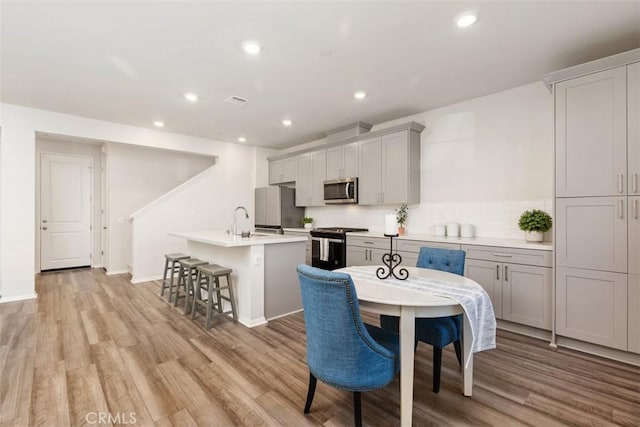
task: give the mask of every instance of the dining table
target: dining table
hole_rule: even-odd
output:
[[[412,426],[415,337],[415,319],[441,317],[463,314],[461,340],[463,357],[462,372],[462,391],[465,396],[472,396],[473,380],[473,353],[495,347],[495,317],[488,294],[481,286],[469,278],[451,273],[437,270],[413,267],[405,267],[408,273],[408,279],[402,280],[392,277],[383,280],[377,277],[376,272],[382,266],[355,266],[338,269],[334,271],[349,274],[353,279],[361,311],[390,315],[399,317],[400,363],[400,416],[401,426]]]

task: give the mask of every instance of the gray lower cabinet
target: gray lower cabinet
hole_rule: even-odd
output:
[[[512,264],[503,264],[502,301],[502,319],[551,331],[552,325],[552,268]]]
[[[347,236],[347,266],[370,265],[382,265],[382,256],[389,251],[389,243],[388,239],[375,237],[353,236]]]
[[[468,245],[462,245],[462,249],[466,251],[465,276],[480,284],[490,296],[493,305],[496,318],[551,331],[552,325],[552,255],[551,251]]]
[[[628,337],[627,318],[628,309],[627,274],[620,273],[561,267],[556,267],[556,331],[558,335],[564,336],[622,350],[627,350],[627,341]]]
[[[285,231],[284,234],[287,235],[300,236],[304,236],[308,239],[305,246],[305,264],[310,265],[312,264],[312,246],[311,237],[309,232],[299,231]]]
[[[495,262],[483,260],[467,259],[465,263],[465,276],[473,280],[482,286],[490,297],[496,318],[502,319],[502,309],[503,305],[502,298],[501,264]]]

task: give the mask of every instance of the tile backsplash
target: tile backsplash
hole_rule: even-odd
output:
[[[433,234],[433,229],[436,224],[446,224],[452,222],[462,224],[467,223],[475,226],[475,235],[481,237],[505,238],[510,239],[523,239],[524,235],[517,225],[519,218],[523,211],[533,209],[540,209],[552,213],[553,205],[551,199],[533,200],[495,201],[473,202],[422,203],[418,205],[410,205],[408,219],[405,225],[407,234]],[[329,206],[310,208],[306,208],[306,215],[314,217],[314,227],[337,226],[364,227],[374,231],[380,231],[384,229],[384,216],[393,213],[396,206]],[[548,231],[545,235],[545,240],[551,240],[552,233]]]

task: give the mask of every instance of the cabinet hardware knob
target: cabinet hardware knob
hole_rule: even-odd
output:
[[[498,253],[493,253],[494,256],[499,257],[504,257],[511,258],[512,256],[512,254]]]
[[[632,176],[632,189],[633,193],[637,193],[638,191],[637,186],[638,188],[638,174],[636,171]]]
[[[504,281],[507,282],[508,280],[508,267],[506,264],[504,267]]]
[[[45,226],[46,227],[42,227],[42,230],[45,230],[49,229]]]
[[[638,219],[638,205],[639,203],[637,199],[633,202],[634,219]]]
[[[500,272],[500,266],[498,263],[496,266],[496,279],[499,280],[500,278],[499,274]]]

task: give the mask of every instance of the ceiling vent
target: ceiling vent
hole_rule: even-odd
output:
[[[227,98],[226,97],[225,101],[234,105],[241,106],[247,103],[248,101],[248,99],[243,98],[239,96],[231,96]]]

